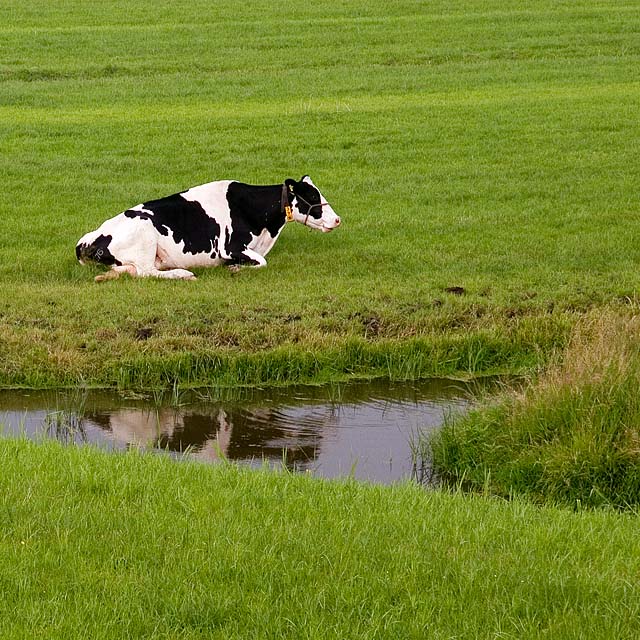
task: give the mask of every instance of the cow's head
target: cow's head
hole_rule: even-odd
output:
[[[311,228],[327,232],[331,231],[340,225],[341,220],[308,176],[304,176],[298,183],[290,178],[285,181],[289,189],[293,213],[293,219]]]

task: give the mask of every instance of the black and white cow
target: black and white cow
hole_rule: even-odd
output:
[[[83,236],[76,245],[76,255],[81,264],[90,261],[110,266],[111,271],[96,277],[96,281],[120,277],[123,272],[135,277],[152,277],[179,279],[195,279],[194,274],[187,268],[226,265],[235,270],[244,264],[259,267],[266,266],[265,256],[271,249],[287,221],[294,221],[328,233],[342,222],[307,175],[299,181],[288,179],[282,184],[267,186],[255,186],[233,181],[218,181],[205,184],[174,195],[140,204],[104,222],[98,229]]]

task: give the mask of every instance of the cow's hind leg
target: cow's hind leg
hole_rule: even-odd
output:
[[[80,261],[88,260],[110,266],[111,270],[94,278],[98,282],[114,279],[125,273],[133,277],[154,277],[166,279],[195,279],[195,275],[190,271],[179,268],[164,270],[158,268],[162,262],[161,257],[158,253],[158,233],[148,220],[130,218],[122,214],[102,225],[98,231],[86,235],[79,242],[75,252]]]
[[[146,270],[141,272],[133,265],[113,266],[109,271],[95,277],[96,283],[119,278],[123,274],[127,274],[133,277],[155,277],[165,279],[172,279],[195,280],[196,276],[190,271],[182,269],[175,269],[163,271],[156,269]]]
[[[134,265],[122,265],[120,266],[113,266],[110,270],[103,274],[96,276],[94,280],[97,282],[100,282],[119,278],[121,274],[125,273],[133,277],[137,277],[137,271]]]
[[[190,271],[183,269],[175,268],[177,269],[163,270],[154,269],[151,271],[143,274],[144,276],[161,278],[166,279],[196,280],[196,276]]]
[[[151,223],[145,220],[125,218],[120,220],[119,232],[113,234],[113,239],[109,245],[110,254],[116,263],[111,270],[95,280],[101,281],[116,278],[123,273],[127,273],[133,277],[154,277],[166,279],[195,279],[195,275],[190,271],[183,269],[160,270],[157,265],[158,255],[158,234]]]

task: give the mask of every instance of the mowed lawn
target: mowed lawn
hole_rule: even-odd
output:
[[[518,369],[536,362],[562,342],[578,314],[594,306],[636,303],[639,264],[640,2],[532,2],[510,6],[497,0],[456,2],[182,2],[2,2],[0,6],[0,165],[3,193],[0,215],[0,384],[53,385],[77,383],[140,386],[155,384],[314,379],[372,373],[402,376]],[[118,281],[95,285],[96,270],[76,263],[73,249],[78,237],[129,206],[219,178],[271,185],[309,173],[344,221],[334,234],[316,234],[296,225],[286,228],[262,270],[199,270],[196,282]],[[430,355],[403,369],[392,357],[403,348]]]

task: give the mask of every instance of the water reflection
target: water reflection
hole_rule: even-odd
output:
[[[4,433],[23,433],[30,437],[49,436],[67,443],[92,443],[113,448],[142,447],[189,455],[201,460],[214,461],[221,457],[254,465],[285,463],[289,468],[328,477],[353,475],[357,478],[386,483],[427,473],[422,459],[417,466],[411,448],[418,432],[438,428],[446,413],[464,410],[468,406],[469,388],[461,383],[434,380],[420,383],[392,383],[381,381],[326,387],[301,387],[283,390],[244,390],[225,395],[198,392],[169,397],[128,398],[115,394],[93,393],[0,392],[0,422],[4,423]]]

